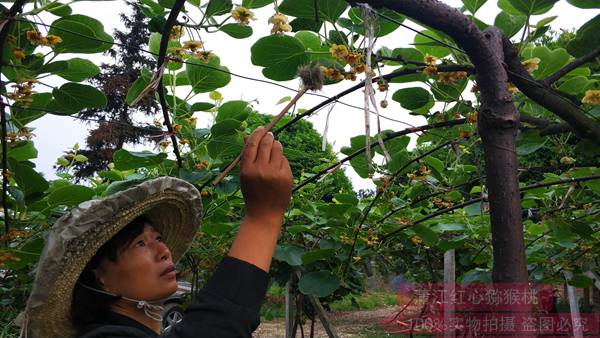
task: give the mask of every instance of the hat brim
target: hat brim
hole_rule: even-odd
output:
[[[145,215],[156,229],[161,233],[163,240],[170,250],[174,261],[178,261],[190,246],[201,222],[202,216],[202,206],[200,193],[192,184],[172,177],[164,177],[144,182],[136,186],[103,199],[84,202],[57,220],[46,236],[45,243],[37,269],[34,284],[25,311],[21,317],[21,324],[31,338],[74,337],[76,333],[70,318],[73,289],[81,273],[98,249],[138,216]]]

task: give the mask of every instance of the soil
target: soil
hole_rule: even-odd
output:
[[[393,315],[398,311],[398,307],[394,306],[371,310],[351,311],[334,312],[329,313],[329,317],[337,333],[340,338],[349,338],[386,337],[385,333],[379,329],[377,323]],[[285,338],[285,320],[282,318],[278,318],[271,321],[263,321],[252,336],[255,338]],[[328,337],[325,330],[318,319],[315,321],[315,338]],[[304,333],[304,337],[310,338],[310,327],[311,323],[308,319],[303,325]],[[303,337],[299,327],[296,336],[298,338]],[[370,335],[369,332],[380,333],[377,335]]]

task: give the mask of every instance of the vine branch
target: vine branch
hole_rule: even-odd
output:
[[[8,234],[10,227],[10,222],[8,208],[8,182],[9,178],[7,158],[7,152],[8,150],[6,138],[7,134],[7,123],[4,100],[0,99],[0,109],[1,137],[2,159],[2,199],[3,215],[5,226],[5,233]],[[0,44],[2,52],[0,55],[0,77],[2,73],[1,65],[4,63],[3,57],[5,48],[5,43],[8,36],[8,32],[12,25],[15,19],[15,16],[23,11],[23,7],[28,0],[16,0],[7,12],[3,13],[6,17],[0,25]],[[0,83],[4,88],[4,86],[1,80]]]

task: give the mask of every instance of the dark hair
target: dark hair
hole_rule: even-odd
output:
[[[71,320],[79,332],[87,326],[95,322],[102,322],[110,310],[110,306],[120,298],[91,290],[80,285],[80,283],[92,288],[101,290],[103,289],[96,277],[94,270],[98,268],[103,260],[107,259],[115,263],[122,249],[130,245],[133,240],[142,233],[146,224],[152,224],[145,216],[139,216],[132,221],[101,247],[88,263],[82,272],[74,288],[71,306]]]

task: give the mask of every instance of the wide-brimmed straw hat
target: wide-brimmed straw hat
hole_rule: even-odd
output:
[[[100,247],[138,216],[144,215],[161,234],[165,243],[170,249],[174,262],[178,261],[190,246],[202,219],[202,206],[200,193],[193,185],[185,181],[170,177],[163,177],[143,182],[136,186],[101,199],[85,201],[57,220],[46,236],[45,243],[37,268],[34,284],[24,312],[20,314],[18,321],[22,329],[23,335],[29,338],[67,338],[74,337],[76,333],[70,318],[70,311],[74,286],[84,268]]]

